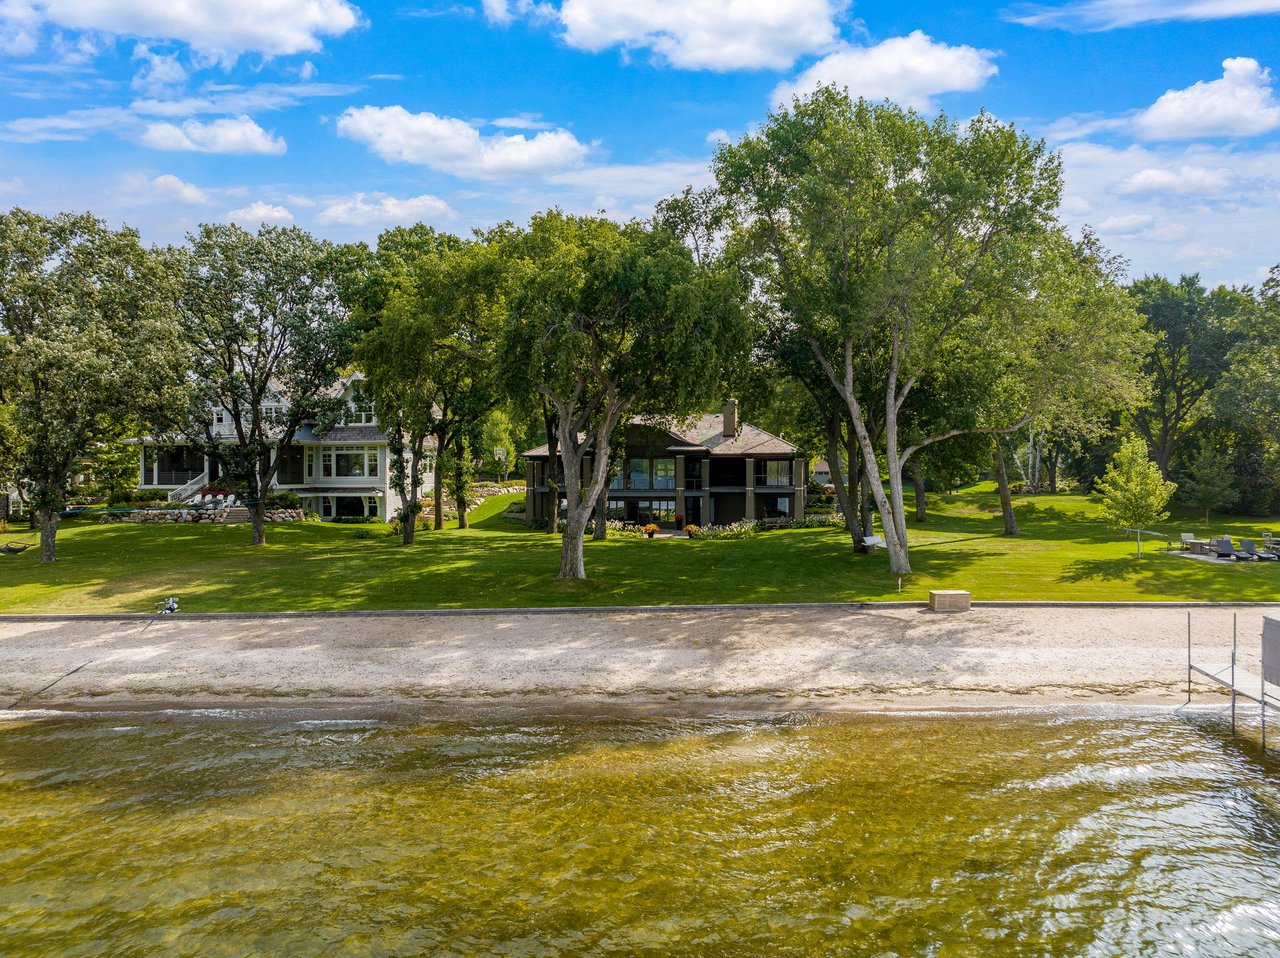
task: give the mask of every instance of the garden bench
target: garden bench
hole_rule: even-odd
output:
[[[875,548],[879,547],[884,548],[886,544],[882,536],[876,535],[862,538],[862,545],[867,548],[869,552],[874,552]]]

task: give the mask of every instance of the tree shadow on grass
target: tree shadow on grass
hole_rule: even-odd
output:
[[[1058,581],[1075,583],[1092,581],[1103,582],[1123,581],[1135,577],[1137,559],[1133,558],[1106,558],[1089,560],[1077,560],[1069,564],[1058,578]]]

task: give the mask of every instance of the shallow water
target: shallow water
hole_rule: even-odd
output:
[[[1083,717],[1024,713],[991,717],[853,717],[797,721],[544,721],[522,724],[402,723],[100,716],[0,723],[0,955],[783,955],[966,956],[1259,955],[1280,953],[1280,766],[1214,719],[1150,714]]]

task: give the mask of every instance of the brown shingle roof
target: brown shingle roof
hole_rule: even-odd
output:
[[[800,452],[797,446],[743,421],[736,436],[727,438],[723,434],[723,413],[716,413],[681,421],[657,423],[637,418],[630,419],[628,425],[656,426],[665,430],[678,439],[667,449],[685,451],[706,449],[712,457],[760,455],[793,456]],[[548,445],[544,444],[521,454],[527,458],[545,458],[548,454]]]

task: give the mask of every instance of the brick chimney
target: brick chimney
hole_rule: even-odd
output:
[[[738,432],[738,401],[732,397],[726,400],[723,410],[723,436],[727,438],[735,438]]]

